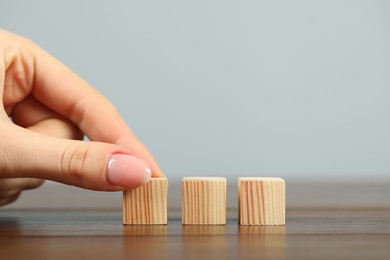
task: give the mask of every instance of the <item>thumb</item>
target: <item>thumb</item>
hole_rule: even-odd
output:
[[[2,139],[0,142],[0,178],[30,177],[51,180],[88,189],[96,190],[115,191],[138,187],[149,181],[151,176],[151,171],[148,165],[142,160],[134,156],[132,152],[126,148],[118,145],[96,142],[87,142],[63,139],[48,136],[33,132],[15,125],[10,124],[6,127],[0,127],[2,134]]]

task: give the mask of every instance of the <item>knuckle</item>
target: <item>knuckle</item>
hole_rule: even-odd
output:
[[[13,203],[14,202],[20,197],[21,193],[22,192],[19,192],[11,196],[3,198],[0,199],[0,206],[2,206]]]
[[[33,189],[37,188],[43,185],[44,181],[45,180],[39,179],[35,179],[32,184],[31,187]]]
[[[0,193],[0,198],[6,198],[11,197],[19,193],[20,191],[20,190],[16,188],[17,189],[13,188],[9,188],[11,189],[1,190]]]
[[[25,190],[35,189],[41,186],[44,182],[44,180],[42,179],[28,178],[22,187],[24,191]]]
[[[70,116],[73,120],[71,121],[80,122],[79,126],[84,120],[82,119],[86,118],[85,114],[89,111],[91,111],[90,107],[94,99],[92,94],[90,91],[86,91],[82,96],[70,109]]]
[[[86,173],[85,164],[86,159],[90,153],[90,149],[88,145],[84,144],[72,143],[64,151],[62,156],[61,165],[61,170],[64,175],[73,177],[77,179],[80,179],[84,178]]]

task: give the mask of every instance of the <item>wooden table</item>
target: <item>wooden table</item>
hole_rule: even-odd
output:
[[[181,198],[180,184],[171,181],[170,185],[168,214],[169,222],[167,226],[122,226],[121,193],[103,193],[87,191],[57,184],[46,185],[34,191],[25,192],[18,202],[0,209],[0,259],[150,259],[244,259],[248,258],[261,259],[390,259],[390,182],[372,183],[337,183],[333,182],[301,183],[287,182],[287,226],[263,227],[245,227],[237,225],[236,185],[233,180],[228,188],[227,226],[182,226],[180,202]]]

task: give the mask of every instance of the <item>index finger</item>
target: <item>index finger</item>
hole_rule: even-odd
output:
[[[49,108],[67,118],[79,127],[83,133],[87,135],[91,140],[123,145],[133,150],[135,154],[146,161],[151,167],[153,176],[164,176],[156,162],[148,150],[137,138],[127,126],[112,104],[105,98],[101,94],[55,58],[33,43],[34,53],[34,85],[32,89],[32,94],[36,99]]]
[[[111,103],[87,83],[56,59],[38,47],[35,55],[34,82],[34,86],[32,89],[32,95],[43,104],[75,123],[90,139],[105,142],[114,143],[124,135],[131,132],[119,115]]]

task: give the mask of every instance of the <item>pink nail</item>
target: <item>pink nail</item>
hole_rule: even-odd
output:
[[[107,175],[107,180],[112,184],[125,187],[131,188],[135,188],[143,185],[149,181],[151,177],[151,171],[149,166],[142,160],[134,156],[123,154],[115,154],[110,157],[108,164]]]

